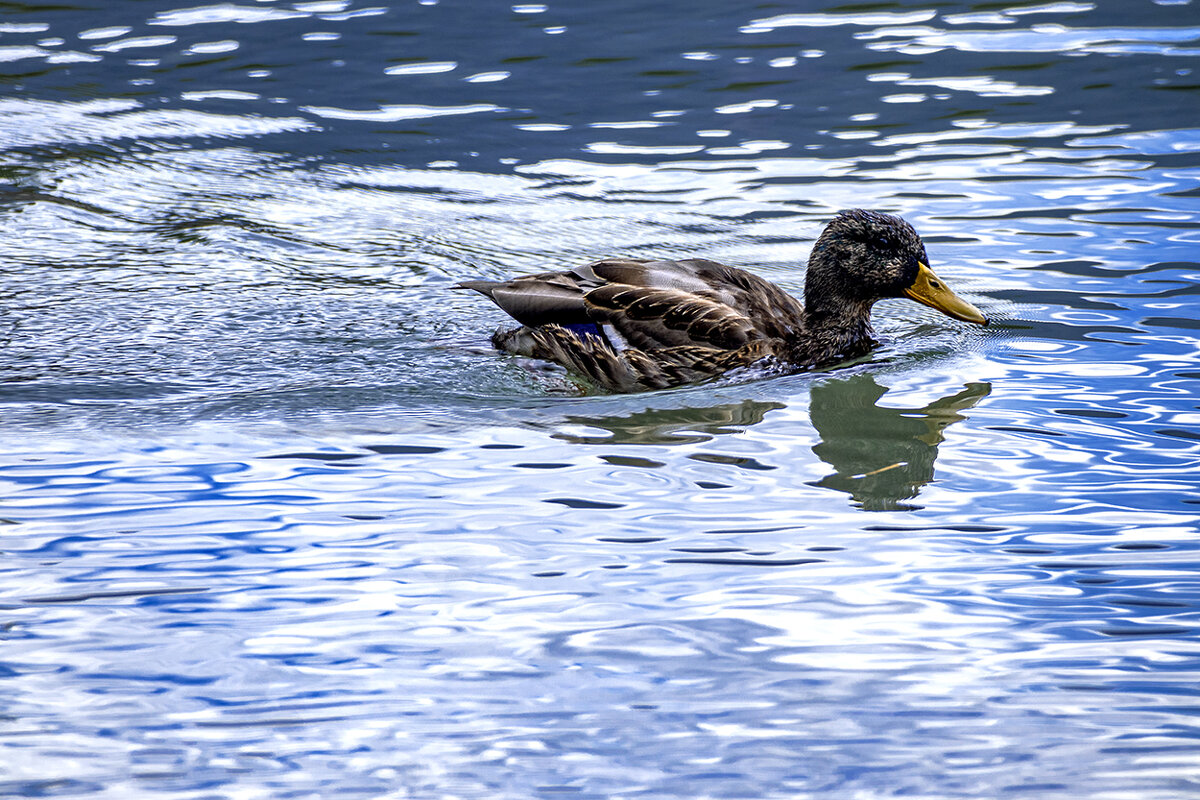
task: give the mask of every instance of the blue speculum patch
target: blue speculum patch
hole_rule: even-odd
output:
[[[598,325],[593,323],[585,323],[581,324],[571,324],[563,326],[572,332],[577,336],[582,339],[589,336],[605,340],[607,339]]]

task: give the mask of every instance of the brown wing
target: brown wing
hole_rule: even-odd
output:
[[[624,284],[607,284],[586,293],[584,298],[589,314],[594,320],[611,324],[632,347],[652,351],[669,347],[703,346],[721,349],[735,349],[761,337],[751,320],[730,307],[708,298],[676,289],[664,289]]]
[[[758,339],[783,339],[803,325],[804,313],[800,303],[774,285],[750,273],[707,260],[653,261],[630,259],[606,259],[565,272],[542,273],[506,281],[465,281],[455,287],[472,289],[488,296],[504,311],[526,326],[585,324],[591,322],[611,324],[633,347],[651,351],[663,348],[695,346],[732,350]]]
[[[803,324],[804,312],[802,303],[773,284],[749,272],[705,259],[691,259],[676,261],[643,261],[627,259],[608,259],[589,265],[586,269],[604,282],[683,292],[723,307],[747,320],[750,325],[748,338],[785,338]]]

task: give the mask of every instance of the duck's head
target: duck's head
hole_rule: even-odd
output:
[[[827,225],[814,246],[809,262],[805,288],[806,307],[810,316],[868,314],[872,304],[879,299],[906,297],[933,308],[955,319],[982,325],[988,325],[988,319],[974,306],[954,293],[931,271],[923,242],[909,223],[897,216],[866,210],[856,209],[841,212]]]

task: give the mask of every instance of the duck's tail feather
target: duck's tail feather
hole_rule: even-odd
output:
[[[461,282],[450,288],[473,290],[489,298],[500,308],[523,325],[534,327],[541,325],[587,323],[589,319],[583,298],[584,292],[575,276],[569,273],[545,273],[506,281],[471,280]]]

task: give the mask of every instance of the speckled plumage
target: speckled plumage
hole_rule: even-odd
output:
[[[875,343],[870,322],[871,306],[879,299],[912,295],[912,287],[927,264],[924,244],[910,225],[898,217],[865,210],[850,210],[832,220],[815,243],[808,264],[803,304],[771,283],[751,273],[704,259],[669,261],[607,259],[564,272],[543,273],[504,281],[469,280],[456,285],[485,294],[522,326],[495,334],[492,342],[502,351],[555,362],[601,387],[618,392],[658,389],[698,381],[769,359],[794,370],[827,365],[865,354]],[[945,313],[986,324],[979,312],[934,281],[933,286],[973,312],[973,316],[941,308]]]

